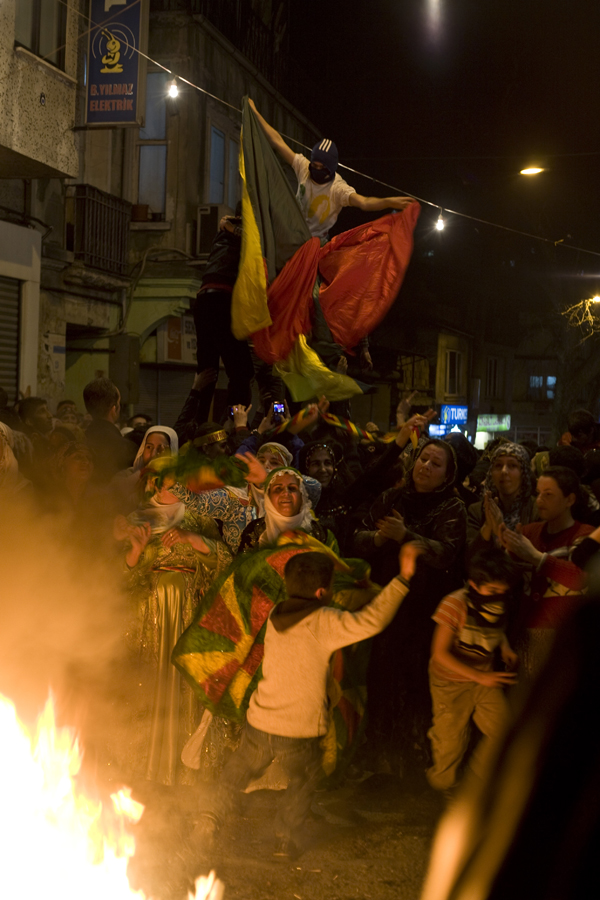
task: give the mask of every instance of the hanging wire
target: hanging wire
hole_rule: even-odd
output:
[[[561,247],[594,256],[600,257],[600,251],[594,251],[565,243],[563,239],[554,240],[493,222],[455,210],[444,208],[447,213],[473,222],[548,244]],[[131,47],[137,54],[183,83],[240,114],[242,110],[178,74],[143,52],[136,47]],[[346,165],[340,163],[339,167],[356,175],[404,196],[409,196],[416,200],[420,203],[440,210],[440,216],[437,221],[443,221],[440,204],[425,199]],[[56,0],[68,9],[86,20],[92,26],[78,36],[78,40],[87,35],[96,28],[104,27],[92,21],[88,15],[69,5],[68,0]],[[307,150],[312,149],[295,138],[282,133],[283,138]],[[67,45],[62,45],[41,58],[45,60],[52,56]],[[591,152],[590,154],[562,154],[565,156],[574,155],[597,155]],[[128,9],[130,9],[142,0],[135,0]]]

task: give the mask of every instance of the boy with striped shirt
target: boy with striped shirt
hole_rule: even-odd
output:
[[[458,771],[469,742],[471,719],[484,736],[473,753],[468,765],[476,774],[480,774],[485,748],[502,730],[507,714],[507,704],[502,688],[516,681],[517,656],[511,648],[505,633],[507,595],[515,579],[515,567],[507,555],[499,550],[486,550],[473,556],[468,565],[468,580],[465,587],[446,596],[440,603],[433,616],[436,626],[433,638],[429,672],[433,711],[433,723],[428,733],[434,762],[426,774],[431,787],[445,792],[456,785]],[[493,657],[498,647],[507,672],[493,671]]]

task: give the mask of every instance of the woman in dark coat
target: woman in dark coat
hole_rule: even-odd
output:
[[[427,732],[432,716],[427,674],[433,626],[431,617],[442,597],[462,584],[462,560],[466,537],[466,508],[454,489],[457,467],[453,449],[448,443],[431,439],[423,445],[403,486],[386,491],[374,502],[361,530],[355,534],[355,553],[371,562],[373,580],[384,585],[399,572],[398,554],[400,545],[408,541],[419,541],[424,547],[410,591],[391,624],[374,640],[368,682],[368,707],[371,748],[379,764],[403,773],[425,769],[429,752]]]

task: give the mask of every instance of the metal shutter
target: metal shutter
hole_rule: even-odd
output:
[[[0,277],[0,384],[7,392],[10,405],[18,399],[19,332],[20,312],[20,282],[15,279]]]

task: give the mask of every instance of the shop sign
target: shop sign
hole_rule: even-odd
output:
[[[502,415],[490,414],[485,414],[477,416],[477,431],[488,432],[502,432],[509,431],[511,427],[511,415],[509,414]]]
[[[468,406],[444,405],[441,406],[440,420],[441,424],[451,426],[458,425],[466,428],[468,416]]]
[[[91,125],[118,126],[132,126],[141,124],[143,112],[142,74],[145,70],[145,60],[138,51],[142,49],[141,42],[145,45],[147,29],[146,0],[90,0],[90,19],[91,28],[89,38],[86,107],[86,124]]]

